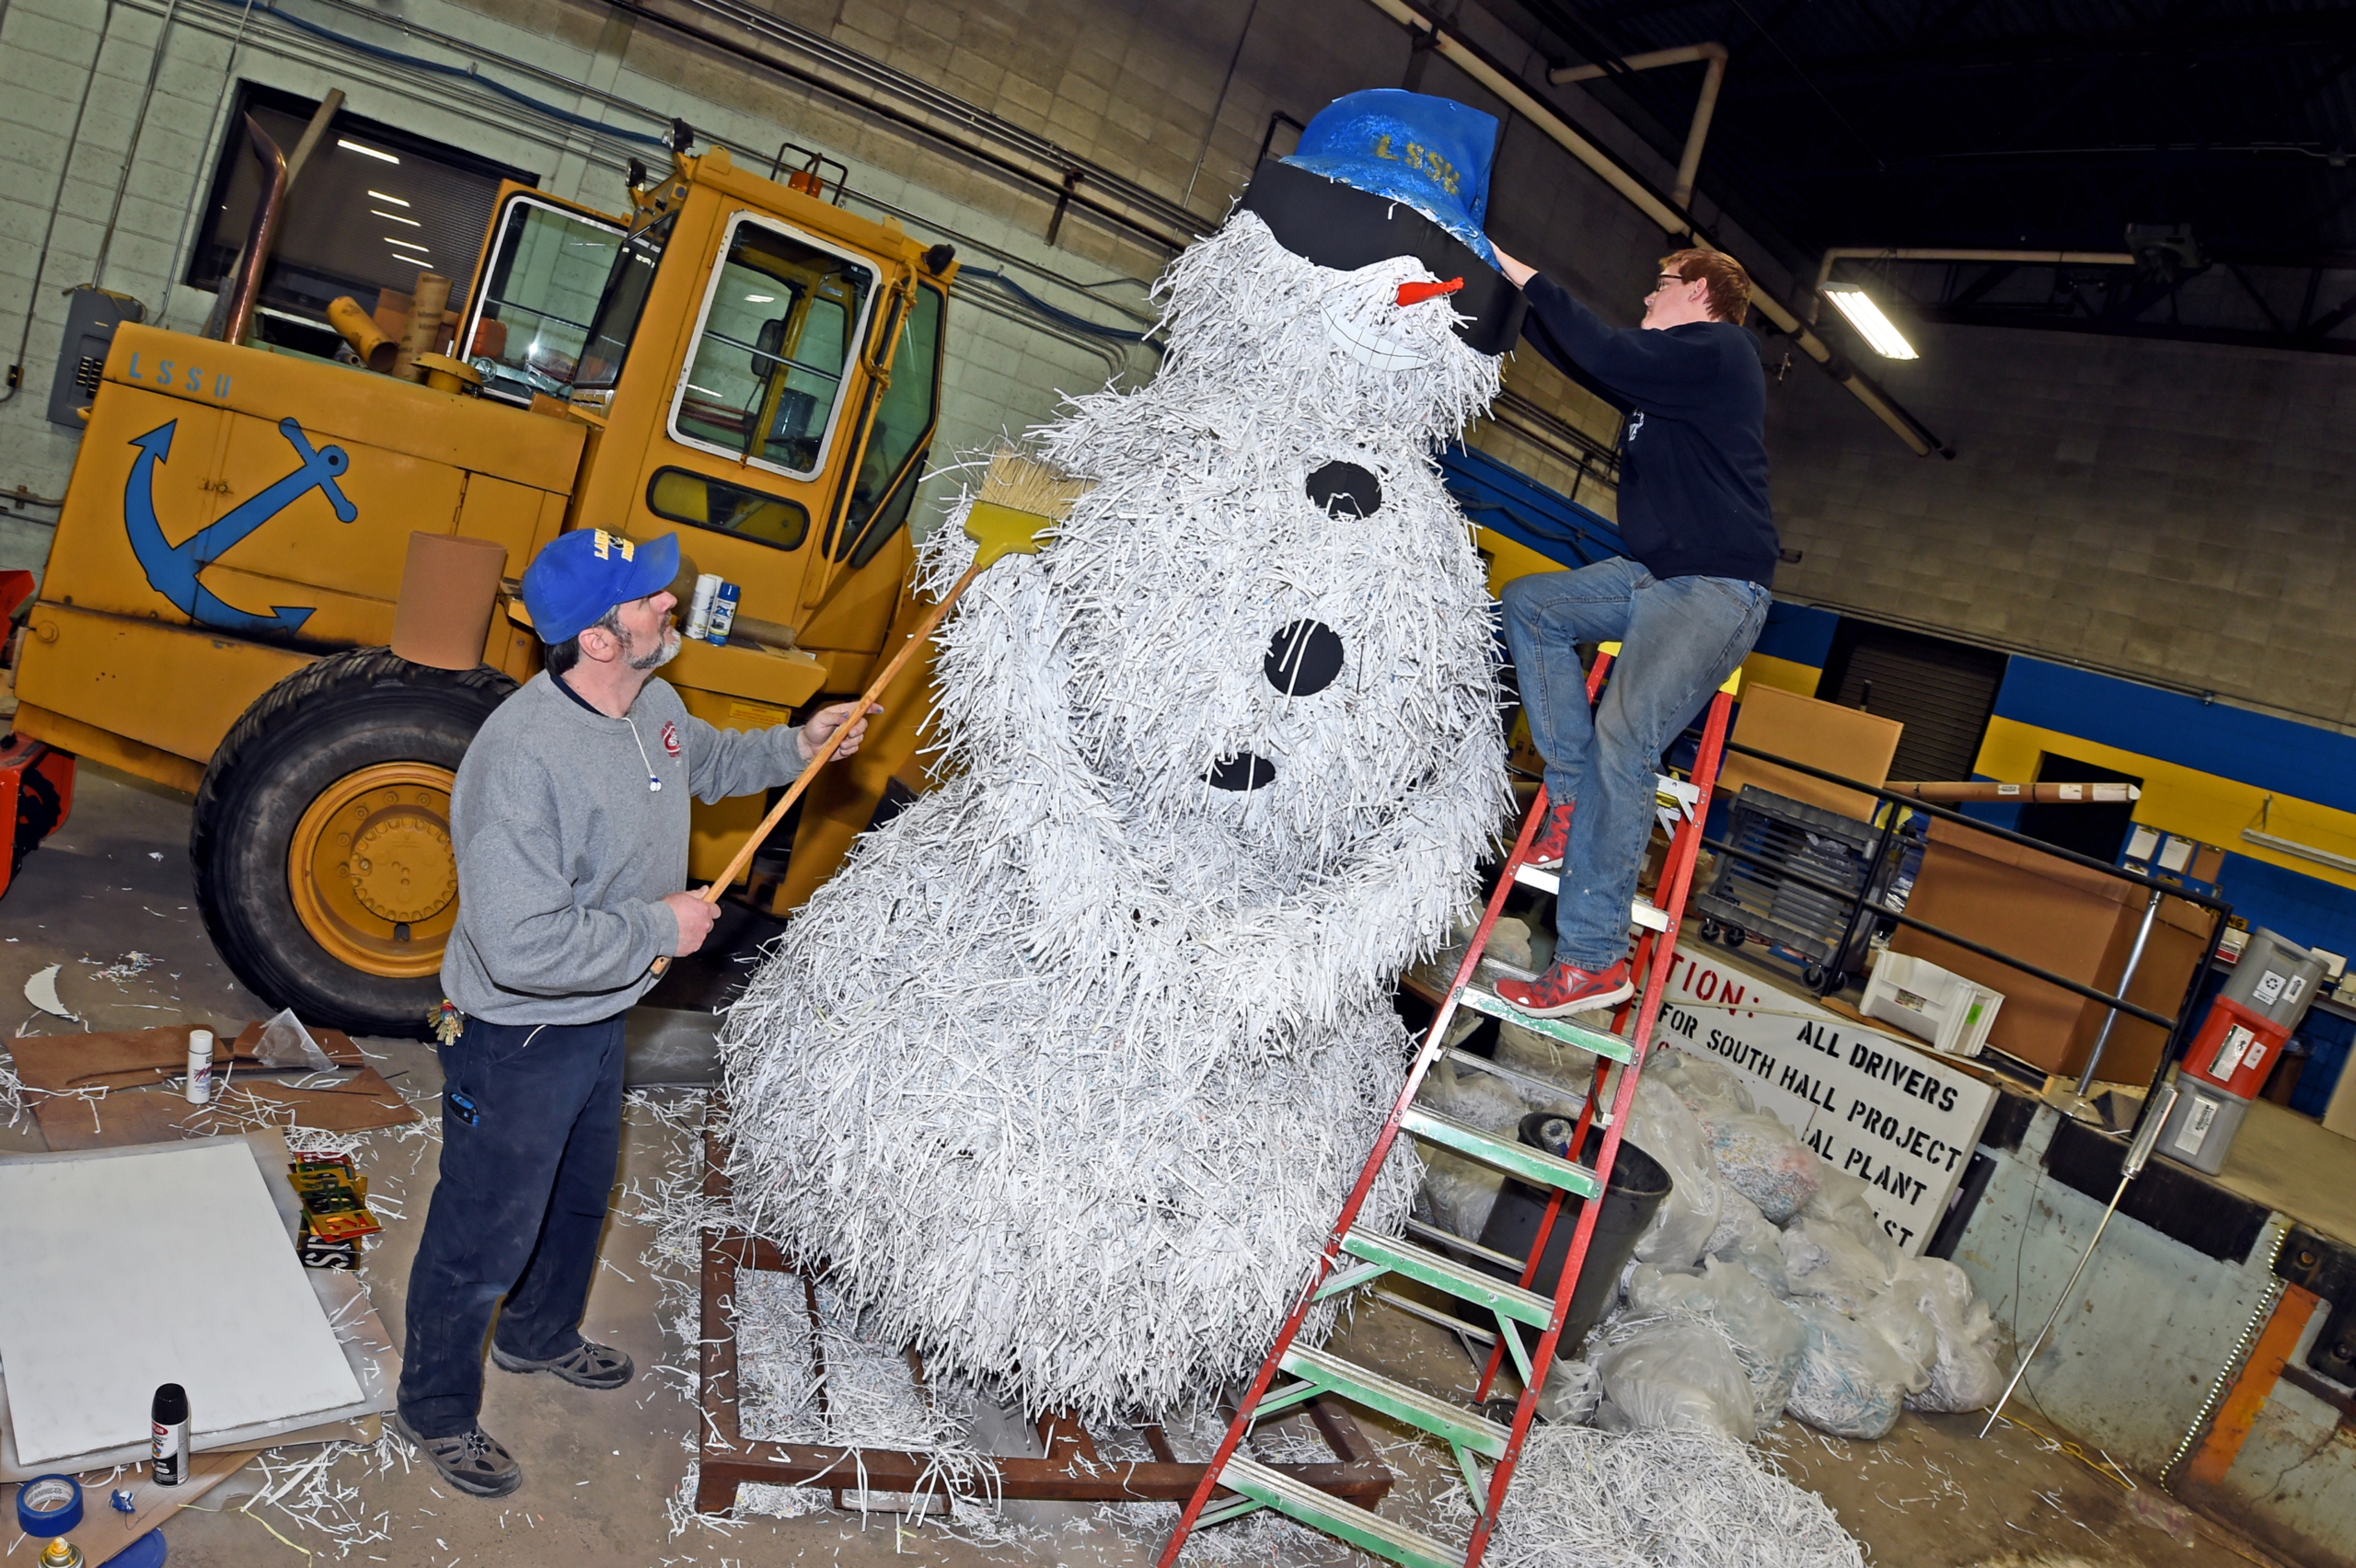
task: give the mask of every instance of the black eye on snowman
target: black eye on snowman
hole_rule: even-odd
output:
[[[1265,677],[1278,693],[1289,696],[1307,696],[1322,691],[1337,678],[1344,662],[1345,647],[1338,634],[1320,620],[1300,620],[1286,625],[1274,635],[1263,663]]]
[[[1274,764],[1246,750],[1218,760],[1207,772],[1207,780],[1213,788],[1233,791],[1248,791],[1272,783],[1276,773]]]
[[[1325,464],[1308,476],[1305,490],[1312,503],[1334,516],[1369,517],[1382,505],[1382,491],[1378,477],[1369,470],[1354,463],[1337,461]]]

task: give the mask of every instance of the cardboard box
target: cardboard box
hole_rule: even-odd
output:
[[[2142,918],[2144,889],[2036,850],[1943,821],[1934,823],[1906,914],[2057,974],[2114,993]],[[2004,994],[2005,1000],[1986,1041],[1989,1045],[2055,1075],[2073,1077],[2082,1071],[2108,1011],[2103,1005],[1902,924],[1892,938],[1889,951],[1923,959]],[[2180,898],[2164,897],[2126,999],[2165,1016],[2177,1011],[2205,948],[2212,914]],[[2106,1046],[2098,1078],[2112,1082],[2145,1082],[2155,1066],[2166,1036],[2159,1027],[2122,1015]]]
[[[1884,784],[1904,726],[1900,721],[1763,686],[1746,686],[1731,739],[1736,743],[1877,786]],[[1754,784],[1777,794],[1861,820],[1872,820],[1877,802],[1874,796],[1832,785],[1796,771],[1737,753],[1727,753],[1715,789],[1727,798],[1747,784]]]

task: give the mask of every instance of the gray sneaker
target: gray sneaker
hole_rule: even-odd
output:
[[[462,1492],[477,1496],[496,1497],[514,1493],[522,1483],[521,1465],[478,1424],[464,1434],[432,1439],[421,1437],[396,1411],[391,1417],[395,1430],[422,1451],[445,1480]]]
[[[575,1386],[600,1390],[615,1389],[628,1383],[634,1375],[634,1364],[626,1352],[583,1340],[560,1356],[538,1360],[522,1357],[504,1351],[494,1341],[490,1355],[494,1366],[509,1373],[525,1374],[547,1371]]]

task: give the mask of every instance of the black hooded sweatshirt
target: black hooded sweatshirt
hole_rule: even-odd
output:
[[[1657,579],[1698,575],[1734,578],[1771,586],[1780,548],[1770,513],[1763,432],[1765,381],[1755,338],[1738,324],[1715,320],[1657,329],[1611,328],[1551,280],[1537,274],[1523,286],[1529,306],[1523,336],[1551,363],[1627,415],[1621,442],[1618,525],[1631,555]]]

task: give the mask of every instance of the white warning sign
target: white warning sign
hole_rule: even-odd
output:
[[[1708,950],[1681,942],[1675,956],[1659,1025],[1660,1037],[1686,1050],[1708,1053],[1743,1075],[1756,1102],[1798,1134],[1822,1159],[1870,1183],[1876,1213],[1907,1255],[1918,1255],[1938,1225],[1995,1102],[1996,1090],[1922,1047],[1832,1013],[1810,999],[1721,963]]]

